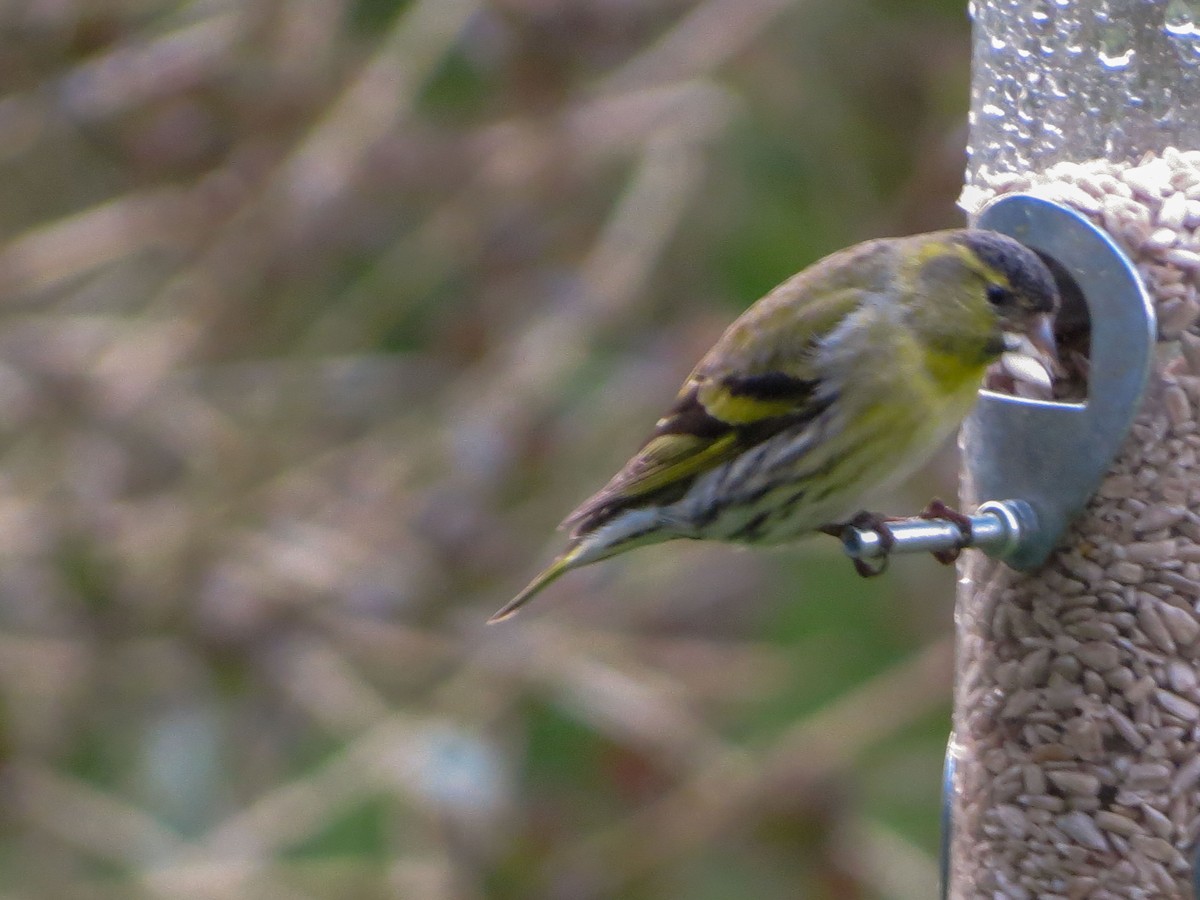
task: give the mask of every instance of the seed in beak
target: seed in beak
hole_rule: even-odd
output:
[[[1052,378],[1042,361],[1028,354],[1019,352],[1006,352],[1001,357],[1000,363],[1005,373],[1012,377],[1016,381],[1030,385],[1049,395],[1052,390]]]

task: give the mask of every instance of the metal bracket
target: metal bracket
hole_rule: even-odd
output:
[[[939,851],[939,900],[948,900],[950,883],[950,862],[953,839],[953,802],[955,794],[957,759],[954,750],[954,736],[951,735],[944,760],[940,817],[941,833]]]
[[[893,546],[885,551],[885,539],[875,530],[849,527],[842,538],[847,555],[857,558],[878,557],[887,553],[957,549],[974,545],[1018,570],[1034,570],[1049,557],[1069,523],[1081,512],[1107,471],[1134,418],[1149,375],[1156,337],[1156,323],[1152,303],[1131,261],[1107,234],[1076,212],[1035,196],[1012,194],[988,204],[974,226],[1007,234],[1057,263],[1081,290],[1090,320],[1089,394],[1084,404],[1029,399],[982,390],[977,405],[964,424],[960,437],[966,473],[976,497],[989,498],[971,518],[973,535],[967,536],[950,520],[910,519],[888,524]]]

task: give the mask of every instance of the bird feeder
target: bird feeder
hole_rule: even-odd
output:
[[[953,733],[948,756],[948,856],[943,891],[949,898],[1193,898],[1200,814],[1200,332],[1200,1],[979,0],[973,6],[975,37],[969,169],[962,204],[977,224],[1011,232],[1047,256],[1085,307],[1066,313],[1063,326],[1083,329],[1071,352],[1085,391],[1068,402],[1051,397],[1026,416],[987,396],[963,430],[965,510],[1014,492],[1034,508],[1033,529],[1039,528],[1038,504],[1067,510],[1039,560],[996,559],[976,552],[962,555],[956,613],[958,662]],[[1069,502],[1056,495],[1078,476],[1088,482],[1084,497]]]

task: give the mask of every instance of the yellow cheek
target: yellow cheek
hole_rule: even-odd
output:
[[[976,388],[982,380],[987,364],[965,359],[962,355],[941,353],[927,349],[924,361],[926,371],[935,384],[947,393],[954,393],[967,387]]]

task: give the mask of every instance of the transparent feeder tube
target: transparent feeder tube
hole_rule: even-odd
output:
[[[971,124],[967,199],[975,189],[994,193],[996,179],[1011,173],[1043,172],[1057,162],[1099,159],[1134,162],[1147,152],[1161,153],[1168,147],[1200,150],[1200,0],[981,0],[969,3],[974,25]]]
[[[955,699],[948,897],[955,898],[1194,898],[1195,849],[1200,825],[1200,280],[1200,0],[1092,2],[998,0],[973,4],[975,38],[969,168],[962,203],[970,216],[994,196],[1017,191],[1040,195],[1078,210],[1109,232],[1136,264],[1155,303],[1159,332],[1155,368],[1135,425],[1094,499],[1044,568],[1025,576],[976,552],[963,554],[956,612],[958,665]],[[968,479],[963,486],[962,509],[996,498],[978,497]]]

